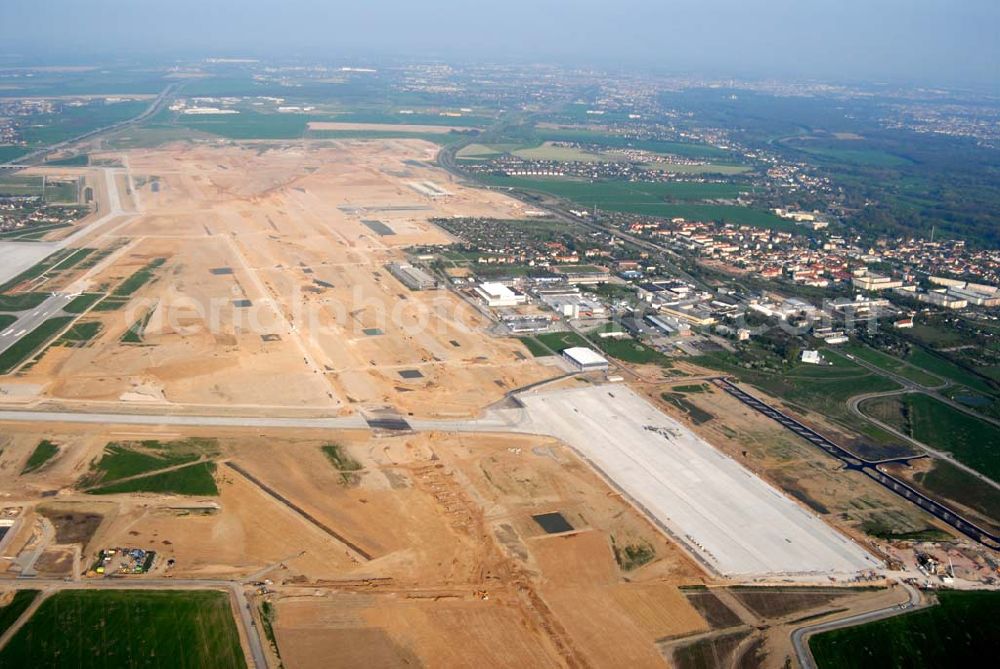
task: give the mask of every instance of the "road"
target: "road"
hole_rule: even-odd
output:
[[[76,143],[93,137],[103,133],[124,128],[142,121],[156,113],[180,84],[175,83],[166,87],[149,106],[140,114],[130,119],[92,130],[61,142],[41,148],[0,165],[9,169],[15,169],[28,166],[36,163],[41,159],[52,153],[69,147]]]
[[[981,414],[968,407],[936,391],[955,385],[949,379],[939,386],[926,387],[894,373],[879,367],[856,356],[849,356],[850,361],[877,374],[888,377],[905,387],[901,390],[873,394],[873,396],[888,396],[910,392],[920,392],[971,416],[978,418],[1000,428],[1000,420]],[[862,415],[865,419],[872,420],[866,415]],[[927,446],[923,445],[924,449],[931,450]]]
[[[923,602],[917,589],[909,584],[901,583],[909,595],[909,600],[905,604],[892,606],[836,620],[809,625],[795,629],[791,635],[792,643],[800,665],[804,669],[817,669],[817,665],[809,647],[809,638],[813,635],[837,629],[855,626],[912,612],[921,608],[925,608],[930,605]]]
[[[937,458],[949,462],[950,464],[996,489],[1000,490],[1000,484],[989,477],[956,459],[953,454],[935,449],[920,441],[915,439],[878,419],[860,411],[860,404],[870,399],[903,395],[910,393],[924,391],[913,389],[903,389],[903,390],[869,393],[852,397],[848,401],[848,407],[851,413],[862,419],[870,422],[900,439]],[[937,395],[926,393],[936,397]]]
[[[31,578],[23,580],[32,587],[44,591],[21,616],[0,637],[0,648],[2,648],[32,616],[45,598],[61,590],[91,590],[108,589],[112,590],[133,589],[140,590],[145,589],[160,590],[221,589],[227,590],[231,593],[250,650],[252,665],[258,669],[266,669],[268,665],[258,628],[254,622],[249,603],[244,593],[244,584],[238,581],[217,580],[177,579],[162,578],[156,579],[130,580],[126,578],[111,578],[93,579],[77,582],[64,580]]]

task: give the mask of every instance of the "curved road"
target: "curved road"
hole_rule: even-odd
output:
[[[861,411],[860,404],[866,400],[915,393],[924,391],[915,389],[903,389],[901,390],[862,394],[849,399],[847,405],[851,413],[864,420],[868,421],[934,457],[945,461],[1000,491],[1000,484],[982,473],[959,461],[950,453],[938,450],[901,432],[895,428]]]
[[[791,635],[792,643],[802,669],[818,669],[808,642],[810,637],[816,634],[876,621],[912,612],[930,605],[922,601],[919,591],[914,587],[906,583],[899,582],[909,593],[909,599],[906,603],[839,619],[805,626],[795,629]]]

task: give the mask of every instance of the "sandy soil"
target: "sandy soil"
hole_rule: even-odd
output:
[[[83,348],[53,349],[25,375],[24,383],[43,385],[45,396],[72,402],[155,402],[166,405],[320,410],[334,413],[388,405],[407,415],[472,415],[511,389],[552,376],[551,370],[533,361],[518,342],[484,336],[486,323],[478,312],[448,291],[411,292],[385,270],[386,263],[405,260],[401,246],[448,243],[451,238],[428,220],[455,215],[517,216],[521,203],[492,192],[468,189],[452,181],[448,174],[421,162],[433,157],[432,145],[410,139],[381,142],[322,142],[306,144],[187,145],[125,153],[137,190],[128,196],[123,174],[118,176],[123,208],[138,207],[141,214],[130,222],[107,227],[90,245],[118,249],[107,261],[62,281],[79,289],[102,291],[116,286],[154,260],[165,259],[152,281],[139,289],[122,309],[89,314],[103,323],[103,334]],[[417,194],[408,184],[433,180],[454,195],[433,200]],[[123,333],[152,309],[153,313],[140,344],[121,342]],[[378,220],[395,234],[380,236],[361,221]],[[422,377],[404,380],[399,371],[418,370]],[[275,393],[274,378],[282,378],[281,393]]]

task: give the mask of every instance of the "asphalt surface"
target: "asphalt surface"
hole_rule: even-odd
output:
[[[0,353],[4,352],[24,336],[29,334],[44,322],[50,318],[64,314],[63,309],[73,299],[72,295],[60,293],[53,293],[37,307],[29,311],[25,311],[15,314],[18,320],[0,333]]]

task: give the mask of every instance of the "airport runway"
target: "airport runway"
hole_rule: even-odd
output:
[[[126,172],[120,168],[101,168],[104,176],[107,211],[97,219],[77,230],[63,239],[55,242],[11,241],[0,241],[0,284],[6,283],[53,253],[73,246],[78,242],[91,235],[115,219],[134,214],[123,210],[115,176]]]
[[[0,355],[20,339],[30,333],[48,319],[57,316],[63,315],[63,308],[74,299],[74,295],[59,293],[52,294],[36,308],[16,314],[18,320],[0,333]]]

